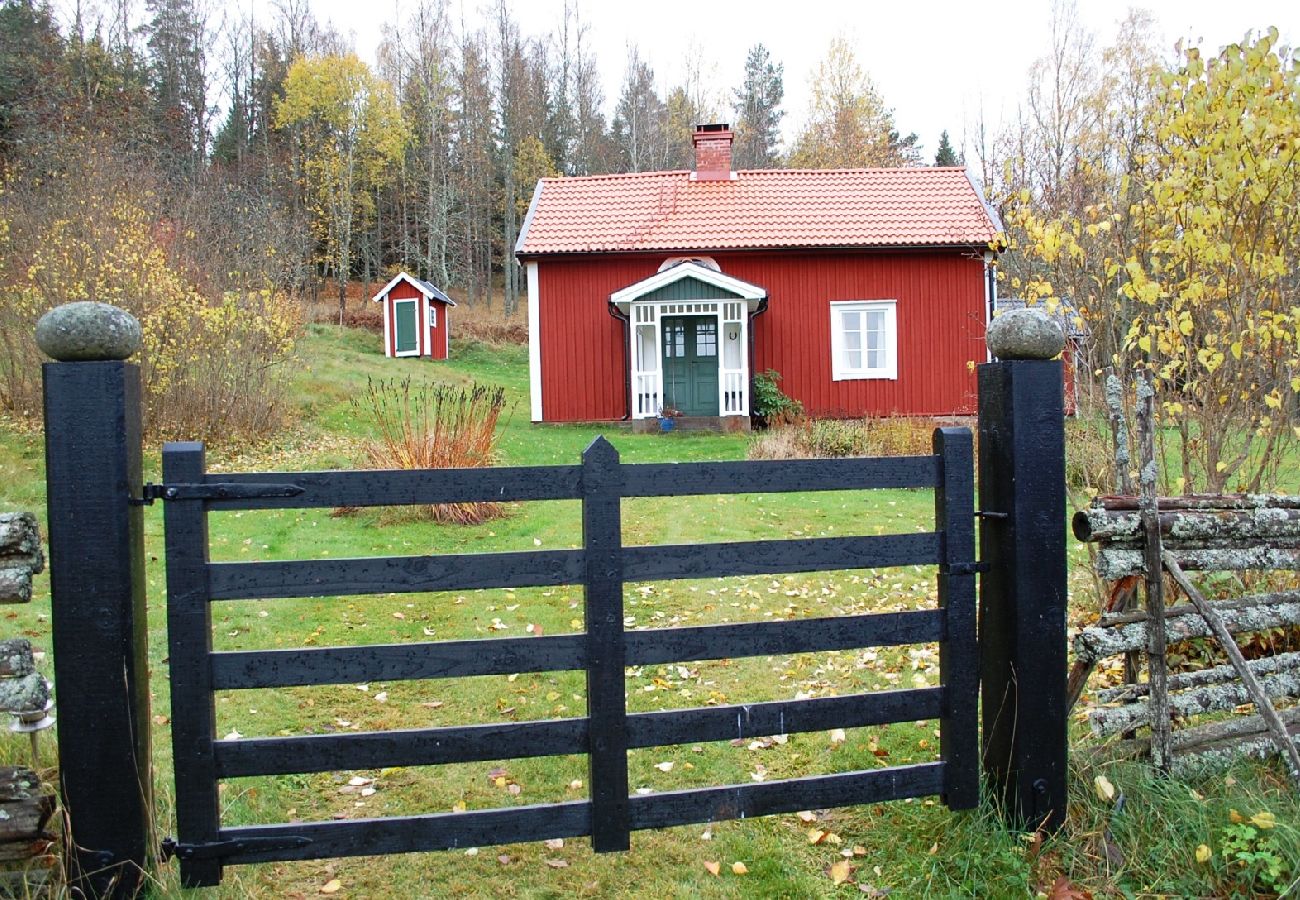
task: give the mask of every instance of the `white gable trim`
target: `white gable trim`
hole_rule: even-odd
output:
[[[692,262],[688,262],[673,267],[611,294],[609,301],[626,311],[626,305],[649,293],[686,278],[691,278],[735,294],[738,298],[755,303],[767,297],[765,289]]]
[[[410,284],[426,299],[436,299],[446,303],[450,306],[458,305],[449,296],[437,294],[427,288],[415,278],[403,271],[399,273],[377,293],[372,298],[372,302],[380,301],[387,296],[389,292],[401,282],[405,281]]]

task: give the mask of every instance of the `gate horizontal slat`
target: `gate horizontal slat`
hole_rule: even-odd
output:
[[[435,556],[371,557],[329,560],[294,560],[210,564],[211,599],[289,598],[384,593],[414,593],[492,588],[549,586],[581,582],[583,571],[583,554],[579,549]]]
[[[723,462],[630,464],[621,466],[624,497],[649,497],[718,494],[913,488],[932,487],[936,482],[936,456],[915,456],[911,457]]]
[[[587,750],[588,721],[585,717],[559,720],[495,723],[470,726],[257,739],[222,740],[214,742],[216,766],[220,778],[426,765],[554,755],[585,754]]]
[[[497,502],[576,499],[580,496],[581,466],[555,466],[401,470],[328,471],[236,474],[208,473],[204,482],[245,485],[294,484],[304,489],[297,496],[207,500],[210,511],[231,510],[336,507],[406,506],[458,502]]]
[[[582,669],[586,665],[586,634],[563,635],[282,650],[221,652],[212,654],[212,678],[214,689],[244,689],[444,678]]]
[[[792,735],[829,728],[854,728],[892,722],[912,722],[939,717],[944,688],[924,688],[917,691],[889,691],[881,693],[859,693],[845,697],[820,697],[813,700],[796,700],[729,706],[704,706],[698,709],[671,709],[656,713],[637,713],[628,717],[628,747],[665,747],[670,744],[685,744],[711,740],[742,740],[769,735]]]
[[[628,747],[639,748],[687,743],[755,738],[770,735],[798,733],[841,727],[858,727],[934,718],[940,715],[943,689],[937,687],[803,700],[670,710],[628,715]]]
[[[307,838],[311,842],[301,846],[262,850],[250,848],[236,851],[223,859],[224,864],[241,864],[279,860],[293,860],[445,850],[506,843],[527,842],[559,837],[576,837],[590,833],[590,804],[587,800],[531,805],[458,813],[228,828],[220,829],[220,840]]]
[[[864,804],[896,799],[937,794],[942,790],[944,763],[934,762],[914,765],[802,778],[635,796],[629,799],[631,827],[635,829],[661,828],[679,825],[768,815],[808,809]]]
[[[901,612],[730,624],[625,632],[628,665],[646,665],[697,660],[747,657],[932,642],[946,639],[944,613],[938,609]]]
[[[753,575],[770,575],[824,570],[857,569],[936,563],[938,551],[938,535],[927,533],[850,537],[816,538],[680,545],[657,545],[629,546],[622,549],[625,581],[644,581]]]

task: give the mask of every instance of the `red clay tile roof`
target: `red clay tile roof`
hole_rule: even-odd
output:
[[[741,171],[731,181],[693,181],[688,171],[542,179],[515,250],[520,255],[625,251],[694,251],[759,248],[920,246],[924,245],[982,245],[991,241],[998,230],[963,168],[900,168],[896,169]]]

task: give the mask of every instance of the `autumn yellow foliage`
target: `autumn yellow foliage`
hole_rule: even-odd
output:
[[[1129,170],[1115,173],[1111,190],[1079,213],[1036,214],[1028,202],[1016,211],[1015,223],[1023,230],[1020,249],[1040,262],[1042,275],[1014,286],[1031,299],[1056,300],[1055,281],[1068,282],[1087,293],[1070,299],[1101,329],[1116,334],[1113,363],[1125,373],[1140,365],[1153,373],[1167,430],[1177,435],[1181,472],[1170,481],[1181,490],[1262,489],[1300,433],[1300,299],[1297,294],[1300,247],[1300,65],[1292,51],[1279,47],[1276,29],[1205,58],[1196,47],[1186,49],[1177,68],[1155,72],[1141,117],[1144,128]]]
[[[36,320],[48,309],[68,301],[91,299],[126,308],[142,322],[143,347],[134,359],[141,367],[147,427],[156,435],[215,440],[250,437],[279,426],[281,413],[282,381],[298,327],[296,308],[269,285],[207,296],[199,290],[201,279],[185,271],[185,260],[173,252],[178,224],[170,219],[147,179],[134,180],[113,169],[114,161],[86,153],[79,167],[10,185],[0,193],[0,333],[4,353],[0,366],[0,409],[34,418],[40,408],[40,354],[32,338]]]

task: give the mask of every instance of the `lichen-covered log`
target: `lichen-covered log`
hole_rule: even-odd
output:
[[[1248,735],[1234,736],[1220,741],[1189,747],[1180,755],[1175,756],[1172,772],[1179,777],[1193,776],[1225,768],[1243,757],[1264,759],[1277,755],[1280,751],[1277,742],[1259,717],[1252,717],[1260,726],[1259,730]],[[1288,730],[1292,744],[1300,749],[1300,725],[1291,725]]]
[[[39,528],[35,517],[30,513],[0,513],[0,567],[19,567],[28,568],[37,573],[44,570],[44,557],[41,547]]]
[[[34,672],[27,675],[15,678],[0,679],[0,711],[21,712],[43,709],[49,699],[49,688],[45,678]]]
[[[1300,569],[1300,548],[1279,548],[1251,545],[1217,549],[1188,549],[1181,547],[1172,550],[1181,568],[1187,570],[1222,571]],[[1098,577],[1104,581],[1115,581],[1131,575],[1145,574],[1146,569],[1142,548],[1106,546],[1097,553],[1096,570]]]
[[[1274,749],[1268,727],[1259,715],[1233,717],[1223,721],[1194,726],[1173,732],[1172,739],[1173,750],[1178,754],[1224,753],[1224,760],[1236,743],[1251,744],[1259,740],[1270,741],[1270,748]],[[1095,745],[1090,752],[1110,758],[1135,759],[1149,755],[1149,739],[1144,737]],[[1279,711],[1279,715],[1292,733],[1300,740],[1300,706]],[[1173,770],[1180,771],[1177,761]]]
[[[24,638],[14,638],[0,641],[0,678],[10,678],[27,675],[35,671],[35,661],[30,641]]]
[[[1276,508],[1289,509],[1300,509],[1300,497],[1284,495],[1256,494],[1224,494],[1220,495],[1192,495],[1158,498],[1158,510],[1196,510]],[[1103,495],[1094,499],[1093,505],[1109,510],[1127,510],[1136,511],[1139,507],[1139,498],[1131,495]]]
[[[1168,688],[1175,691],[1229,682],[1237,679],[1237,673],[1232,665],[1220,665],[1209,668],[1170,676],[1168,680]],[[1257,676],[1300,669],[1300,651],[1249,661],[1248,666]],[[1098,691],[1096,697],[1097,703],[1106,704],[1136,700],[1149,695],[1149,684],[1128,684]]]
[[[17,766],[0,767],[0,844],[7,845],[17,842],[23,848],[26,843],[45,837],[44,828],[54,808],[54,795],[31,769]],[[0,854],[0,858],[25,858],[29,853],[20,855]]]
[[[1209,712],[1230,710],[1239,705],[1250,702],[1250,695],[1245,685],[1238,682],[1205,686],[1169,694],[1169,708],[1173,714],[1183,717]],[[1087,715],[1094,734],[1103,735],[1127,731],[1150,723],[1149,702],[1144,700],[1120,707],[1094,709]],[[1285,671],[1259,678],[1261,689],[1266,697],[1300,697],[1300,671]]]
[[[0,603],[25,603],[30,602],[32,595],[32,570],[24,567],[0,567]]]
[[[1231,632],[1237,634],[1300,623],[1300,592],[1291,591],[1258,595],[1218,607]],[[1073,647],[1077,659],[1086,662],[1095,662],[1106,657],[1146,647],[1148,621],[1130,621],[1138,614],[1126,614],[1115,618],[1126,620],[1119,624],[1102,624],[1082,629],[1074,638]],[[1191,605],[1180,605],[1169,610],[1165,621],[1166,641],[1171,642],[1210,636],[1211,628]]]
[[[1238,541],[1283,539],[1300,540],[1300,509],[1256,508],[1252,509],[1191,510],[1159,510],[1157,518],[1162,538],[1171,545],[1186,541],[1208,542],[1221,540]],[[1141,538],[1141,521],[1137,512],[1090,507],[1076,513],[1072,521],[1074,534],[1080,541],[1135,541]]]

